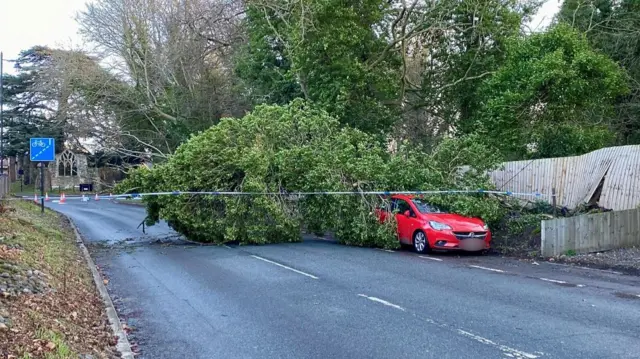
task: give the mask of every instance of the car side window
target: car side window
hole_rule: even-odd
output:
[[[397,200],[395,199],[391,199],[387,205],[387,211],[391,213],[397,212]]]
[[[402,213],[401,214],[409,210],[410,211],[411,211],[411,207],[410,206],[407,202],[403,200],[397,199],[396,202],[397,209],[398,213]]]

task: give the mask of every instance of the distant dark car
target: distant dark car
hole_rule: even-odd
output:
[[[131,190],[130,190],[125,193],[126,195],[124,198],[132,200],[138,200],[142,199],[142,197],[138,192]]]

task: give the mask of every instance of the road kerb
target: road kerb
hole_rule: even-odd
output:
[[[76,237],[76,241],[81,250],[90,269],[96,286],[106,308],[106,313],[110,323],[112,330],[118,339],[116,348],[120,353],[122,359],[134,359],[134,354],[116,310],[105,286],[103,282],[103,278],[97,270],[96,266],[87,249],[74,223],[69,216],[63,214],[69,222],[73,230]]]
[[[123,205],[133,206],[138,207],[145,207],[145,203],[135,202],[128,202],[120,200],[115,199],[111,199],[112,202],[116,204]],[[102,198],[109,199],[108,197],[104,197]]]

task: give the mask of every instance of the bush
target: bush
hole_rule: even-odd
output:
[[[382,196],[362,195],[361,191],[454,189],[463,188],[490,188],[490,182],[484,173],[499,160],[472,137],[446,141],[429,155],[407,144],[402,144],[396,154],[390,154],[381,140],[355,129],[341,127],[337,120],[301,100],[297,100],[286,106],[261,105],[242,119],[224,119],[217,125],[194,136],[180,147],[168,161],[153,168],[133,171],[128,179],[119,184],[117,190],[121,192],[134,188],[140,192],[163,191],[180,191],[257,192],[253,195],[186,195],[145,197],[150,223],[164,218],[175,230],[197,241],[219,243],[234,241],[257,244],[299,240],[301,227],[317,232],[334,231],[338,240],[348,245],[398,247],[393,224],[380,225],[374,215],[374,209],[384,204]],[[455,196],[443,195],[432,199],[452,211],[484,218],[490,221],[499,217],[500,208],[497,199],[489,196]],[[348,195],[325,195],[293,196],[289,193],[331,191],[354,192]],[[459,171],[459,166],[474,162],[474,167],[464,172]]]

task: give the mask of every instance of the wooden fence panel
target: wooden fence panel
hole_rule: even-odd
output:
[[[615,211],[542,221],[541,226],[541,255],[546,256],[555,256],[565,254],[570,251],[580,254],[635,246],[640,245],[640,209],[631,209],[629,210]]]

